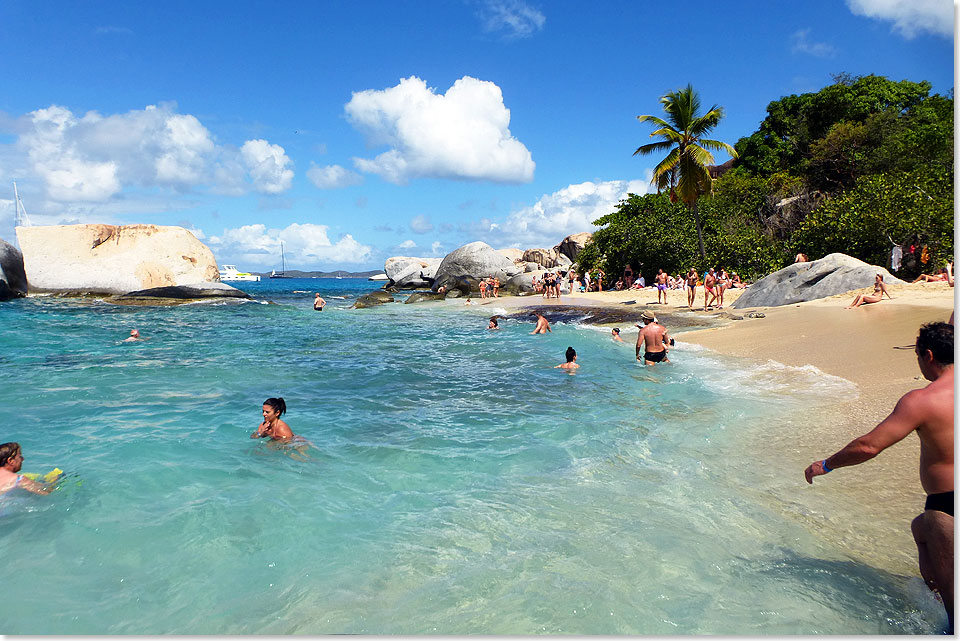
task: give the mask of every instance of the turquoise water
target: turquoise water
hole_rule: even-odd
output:
[[[788,439],[770,440],[770,430],[787,433],[829,409],[827,399],[856,392],[849,383],[803,368],[729,363],[680,341],[671,364],[649,370],[633,363],[633,346],[611,343],[608,330],[557,322],[551,335],[533,336],[527,319],[501,320],[502,332],[483,330],[495,306],[467,309],[457,302],[349,310],[355,296],[375,287],[364,280],[316,279],[237,284],[258,299],[252,303],[135,308],[71,299],[31,298],[0,305],[0,421],[6,426],[0,439],[23,444],[26,471],[66,470],[67,478],[50,497],[11,492],[0,499],[0,534],[9,587],[0,603],[0,634],[320,634],[333,633],[470,634],[826,634],[934,633],[946,620],[910,565],[912,549],[869,563],[817,527],[827,490],[805,492],[802,474],[808,455]],[[291,428],[312,443],[305,461],[248,436],[258,426],[263,399],[284,396]],[[574,376],[555,369],[568,345],[576,346],[582,367]],[[847,506],[841,518],[870,520],[870,507]],[[312,311],[313,290],[330,302],[324,313]],[[134,326],[148,341],[120,343]]]

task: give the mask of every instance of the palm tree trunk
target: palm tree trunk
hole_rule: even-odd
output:
[[[705,259],[705,251],[703,239],[701,222],[699,217],[698,208],[698,201],[695,199],[691,209],[695,221],[701,259]]]

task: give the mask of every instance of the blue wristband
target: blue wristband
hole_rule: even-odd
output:
[[[821,465],[825,473],[829,473],[833,470],[827,466],[826,463],[826,459],[822,460],[824,461],[821,461]]]

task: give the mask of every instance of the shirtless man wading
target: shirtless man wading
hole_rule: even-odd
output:
[[[636,359],[641,361],[640,352],[642,344],[644,348],[643,360],[645,365],[652,366],[659,362],[669,362],[667,355],[667,346],[670,341],[666,328],[658,324],[654,315],[649,312],[645,311],[640,316],[645,326],[640,327],[636,347]]]
[[[921,484],[927,495],[924,512],[915,518],[911,527],[918,549],[920,573],[930,589],[939,591],[948,616],[950,632],[953,633],[954,523],[953,515],[954,499],[954,417],[953,326],[942,321],[921,326],[915,347],[919,368],[924,377],[932,382],[924,388],[907,393],[897,403],[892,413],[870,432],[856,439],[834,454],[807,467],[804,475],[808,483],[813,483],[813,478],[828,473],[834,469],[863,463],[916,431],[921,443],[919,467]]]

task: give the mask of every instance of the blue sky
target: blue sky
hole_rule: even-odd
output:
[[[631,156],[653,129],[636,121],[638,114],[660,114],[659,96],[692,82],[706,106],[720,104],[727,114],[713,137],[732,144],[757,129],[768,103],[785,95],[819,90],[838,72],[931,82],[935,93],[948,94],[954,86],[954,6],[951,0],[878,0],[686,2],[682,12],[659,3],[484,0],[341,2],[43,2],[6,0],[0,6],[0,237],[13,242],[13,180],[33,224],[87,223],[183,225],[210,246],[219,262],[259,271],[278,267],[282,241],[288,269],[379,269],[387,256],[439,256],[476,239],[501,247],[552,247],[569,234],[584,231],[629,192],[646,193],[654,158]]]

